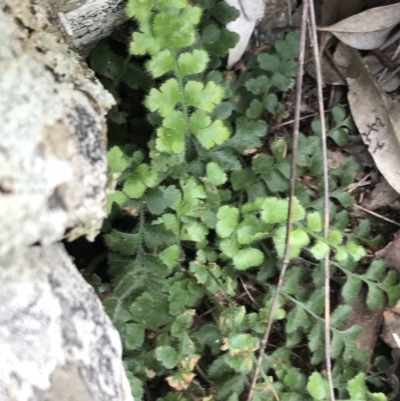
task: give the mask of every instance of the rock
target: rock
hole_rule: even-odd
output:
[[[0,20],[1,32],[0,53],[0,362],[0,401],[133,401],[122,363],[122,354],[120,338],[91,287],[84,281],[59,241],[66,236],[71,240],[81,235],[93,240],[98,232],[106,215],[104,210],[106,186],[105,115],[114,103],[114,99],[103,87],[93,73],[73,50],[73,43],[64,32],[59,16],[45,0],[0,0]]]
[[[2,289],[0,295],[0,401],[38,401],[129,401],[133,400],[121,361],[122,350],[119,335],[104,312],[102,305],[91,286],[87,284],[75,267],[61,243],[42,247],[32,247],[21,253],[16,257],[12,265],[0,266],[0,281]]]
[[[71,230],[70,239],[85,234],[92,239],[98,233],[105,215],[104,211],[106,176],[105,140],[105,114],[114,103],[112,96],[98,82],[93,73],[69,48],[57,27],[53,26],[45,9],[37,4],[30,7],[30,0],[10,0],[4,4],[0,13],[0,25],[2,29],[2,43],[0,47],[1,75],[0,81],[0,256],[4,257],[37,242],[48,244],[62,239],[67,228]]]

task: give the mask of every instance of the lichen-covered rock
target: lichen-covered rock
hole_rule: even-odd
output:
[[[104,208],[106,179],[105,140],[105,114],[114,102],[113,98],[101,85],[87,67],[70,48],[61,34],[56,20],[45,7],[45,1],[13,0],[0,0],[0,23],[1,29],[0,60],[1,69],[0,78],[0,257],[11,260],[14,253],[36,242],[47,244],[61,239],[68,228],[72,238],[85,234],[91,239],[96,235],[105,216]]]
[[[123,366],[120,338],[92,288],[84,280],[59,242],[67,233],[70,240],[82,234],[92,239],[97,233],[105,216],[104,208],[106,184],[105,129],[105,114],[115,101],[74,52],[67,36],[62,35],[63,27],[47,0],[0,0],[0,293],[0,401],[133,401]]]
[[[45,247],[33,247],[19,254],[11,266],[0,266],[0,401],[133,401],[121,360],[121,344],[119,336],[106,315],[100,302],[93,290],[84,280],[74,266],[62,245],[58,244]]]

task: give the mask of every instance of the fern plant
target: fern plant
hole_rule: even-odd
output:
[[[268,318],[284,248],[287,213],[290,161],[290,137],[276,137],[273,132],[274,121],[288,116],[281,94],[292,88],[296,71],[298,34],[294,33],[278,40],[273,49],[251,57],[244,72],[220,73],[221,59],[237,38],[223,27],[239,13],[222,1],[209,0],[129,0],[126,11],[139,25],[130,42],[130,54],[145,59],[145,71],[130,55],[124,60],[102,44],[92,55],[92,64],[118,96],[118,80],[137,90],[146,90],[144,104],[148,112],[146,121],[134,121],[133,127],[146,127],[140,140],[123,144],[120,134],[108,152],[110,194],[107,201],[108,220],[104,227],[104,238],[109,250],[108,259],[110,283],[103,302],[123,340],[125,365],[135,398],[144,400],[144,387],[161,401],[200,399],[204,400],[237,401],[243,398],[250,384],[262,335]],[[322,207],[319,192],[322,156],[319,141],[319,121],[314,119],[311,131],[299,137],[297,188],[294,213],[295,226],[291,236],[292,265],[287,274],[274,318],[281,330],[276,330],[274,348],[265,358],[253,400],[316,400],[326,398],[324,377],[313,371],[322,371],[324,339],[323,330],[323,269],[319,262],[329,253],[332,258],[332,274],[344,283],[341,292],[345,303],[335,305],[331,319],[335,387],[341,399],[355,400],[382,399],[368,391],[359,368],[366,370],[368,355],[355,346],[360,327],[342,330],[343,325],[362,286],[368,288],[367,303],[371,309],[377,308],[385,295],[391,304],[397,300],[400,290],[396,276],[380,262],[373,262],[366,268],[364,247],[379,240],[370,237],[368,221],[361,221],[353,233],[344,231],[350,222],[346,208],[352,205],[353,198],[341,189],[352,182],[354,172],[360,167],[351,157],[347,164],[331,171],[331,198],[332,228],[327,241],[322,234]],[[335,123],[330,132],[331,138],[340,145],[346,141],[346,129],[352,129],[351,121],[341,106],[332,111]],[[109,117],[113,133],[121,129],[129,137],[127,114],[117,107]],[[307,177],[315,182],[314,192],[308,191],[302,181]],[[307,365],[295,358],[298,351],[307,356]]]

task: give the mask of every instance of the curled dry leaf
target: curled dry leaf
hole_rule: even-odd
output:
[[[348,99],[352,114],[363,141],[368,147],[368,149],[375,162],[376,166],[391,186],[400,194],[400,147],[399,143],[400,135],[400,111],[399,104],[394,102],[385,94],[379,88],[365,66],[358,52],[351,48],[343,45],[342,54],[341,67],[345,69],[347,78],[346,80],[349,87]]]
[[[235,7],[240,12],[240,16],[235,20],[227,24],[227,29],[238,34],[239,36],[239,41],[233,49],[230,49],[228,59],[228,63],[227,67],[230,68],[240,60],[247,47],[251,36],[255,28],[258,19],[263,18],[265,5],[263,0],[225,0],[229,5]]]
[[[388,206],[392,208],[398,207],[398,202],[399,194],[388,184],[386,180],[382,177],[380,181],[370,193],[364,199],[361,205],[365,208],[369,210],[376,210]]]
[[[374,49],[382,45],[385,41],[390,32],[400,21],[400,3],[387,6],[374,8],[352,16],[332,25],[325,27],[319,27],[319,31],[326,31],[332,33],[343,43],[354,48],[362,50],[369,50]]]

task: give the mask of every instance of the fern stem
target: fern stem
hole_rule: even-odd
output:
[[[297,300],[291,296],[283,292],[281,292],[281,294],[292,302],[304,309],[305,311],[317,320],[321,322],[322,323],[324,323],[324,319],[316,314],[312,311],[303,303]]]
[[[143,254],[143,243],[144,221],[144,202],[142,202],[139,213],[139,230],[138,234],[139,238],[137,247],[136,252],[136,258],[139,262]],[[117,303],[116,307],[112,316],[112,320],[114,323],[123,303],[126,298],[131,294],[133,290],[137,288],[137,282],[134,282],[120,297],[116,297],[117,299]],[[118,285],[114,290],[114,293],[118,289]],[[122,285],[122,280],[119,284]]]
[[[139,225],[138,236],[139,236],[137,252],[137,257],[138,259],[142,256],[143,252],[143,241],[144,225],[145,221],[144,216],[144,200],[141,204],[140,210],[139,213]]]
[[[216,387],[216,384],[210,379],[209,379],[207,375],[201,367],[200,367],[198,363],[195,368],[195,369],[200,375],[204,381],[205,381],[213,387]]]
[[[183,80],[177,60],[176,52],[173,57],[174,63],[174,72],[177,79],[181,99],[180,100],[181,105],[184,118],[185,132],[185,160],[187,156],[191,151],[191,142],[189,126],[188,119],[188,107],[185,101]]]

